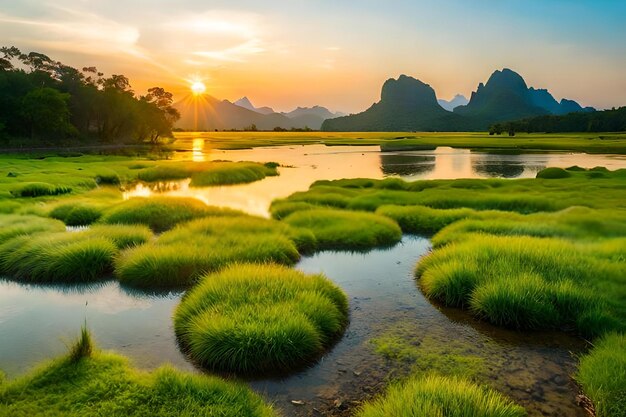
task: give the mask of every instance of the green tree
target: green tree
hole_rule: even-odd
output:
[[[31,139],[46,134],[52,134],[64,137],[75,133],[75,129],[69,122],[69,115],[68,102],[70,98],[69,94],[62,93],[52,88],[42,87],[31,91],[25,95],[22,101],[21,111],[25,121],[30,128]]]

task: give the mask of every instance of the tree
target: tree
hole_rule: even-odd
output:
[[[50,133],[64,137],[75,133],[75,130],[69,122],[69,114],[68,103],[70,96],[51,88],[45,87],[30,91],[23,99],[21,108],[22,114],[26,122],[30,127],[31,138]]]

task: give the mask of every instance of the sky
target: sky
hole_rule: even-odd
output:
[[[600,109],[626,105],[626,0],[361,0],[309,0],[262,1],[180,0],[0,0],[0,44],[17,46],[24,52],[37,51],[77,68],[96,66],[108,75],[121,73],[129,77],[136,92],[141,93],[151,86],[163,86],[181,99],[188,94],[191,81],[202,80],[212,96],[233,101],[247,95],[256,106],[270,106],[279,111],[287,111],[299,106],[321,105],[348,113],[362,111],[380,99],[380,88],[386,79],[406,74],[432,85],[439,98],[449,99],[458,93],[468,96],[497,69],[510,68],[520,73],[530,87],[547,88],[558,99],[565,97]]]

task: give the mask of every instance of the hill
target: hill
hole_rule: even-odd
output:
[[[444,100],[446,99],[438,99],[438,103],[439,103],[441,107],[448,111],[453,111],[453,109],[461,105],[465,105],[468,104],[469,100],[464,96],[460,94],[458,94],[449,101]]]
[[[412,77],[402,75],[397,79],[389,79],[384,83],[381,93],[381,100],[362,113],[325,120],[322,126],[322,130],[331,131],[410,131],[461,130],[469,128],[462,117],[447,111],[441,107],[437,101],[434,90],[428,85]]]

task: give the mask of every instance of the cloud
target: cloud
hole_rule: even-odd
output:
[[[91,13],[60,7],[54,7],[47,10],[49,12],[38,18],[24,18],[0,13],[0,37],[10,42],[27,43],[35,47],[95,55],[107,55],[113,53],[124,53],[139,56],[145,55],[136,45],[141,33],[138,28],[122,24]]]

